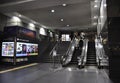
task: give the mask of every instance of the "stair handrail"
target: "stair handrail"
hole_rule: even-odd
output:
[[[88,45],[88,39],[84,39],[83,41],[83,45],[81,54],[78,58],[78,66],[79,66],[83,67],[86,63],[87,59],[87,55]]]
[[[83,57],[85,53],[84,54],[85,50],[85,43],[86,43],[85,39],[81,40],[83,41],[83,44],[81,54],[77,57],[78,61],[78,65],[79,67],[83,65],[82,64]]]
[[[71,42],[67,51],[65,54],[68,54],[71,48],[73,43],[75,42],[75,38],[73,38]]]
[[[88,45],[88,41],[90,40],[86,39],[85,46],[84,54],[81,56],[83,56],[82,63],[83,67],[86,63],[87,59]]]

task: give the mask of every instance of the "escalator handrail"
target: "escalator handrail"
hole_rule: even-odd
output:
[[[74,43],[75,39],[76,38],[73,38],[70,44],[66,53],[64,54],[67,55],[68,54],[71,48],[73,43]]]
[[[87,57],[88,45],[88,39],[83,40],[85,41],[82,54],[80,55],[82,56],[81,61],[82,65],[85,65]]]
[[[74,46],[75,41],[75,37],[74,37],[71,42],[66,53],[62,56],[62,61],[64,58],[66,63],[67,57],[69,57],[69,53],[70,51],[72,55],[72,51],[71,51],[73,44]],[[64,64],[63,62],[62,64]]]
[[[105,53],[102,43],[98,41],[100,40],[96,39],[95,43],[96,47],[95,45],[96,49],[96,56],[98,57],[96,57],[98,61],[97,60],[98,66],[100,66],[101,60],[104,59],[106,59],[107,61],[108,57]],[[99,45],[101,45],[100,49],[99,47],[98,44]],[[106,57],[107,58],[105,58],[105,57]]]

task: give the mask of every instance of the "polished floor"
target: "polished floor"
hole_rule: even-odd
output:
[[[98,70],[97,68],[93,67],[87,67],[83,69],[79,69],[72,67],[63,68],[59,65],[56,65],[55,69],[53,68],[53,64],[45,63],[40,63],[42,64],[38,64],[34,66],[25,68],[18,70],[16,70],[0,74],[0,83],[112,83],[109,78],[105,72],[105,70]]]

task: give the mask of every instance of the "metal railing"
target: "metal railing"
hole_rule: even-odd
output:
[[[83,67],[86,63],[87,59],[87,55],[88,45],[88,39],[84,39],[83,41],[83,45],[81,54],[78,58],[78,66],[79,66]]]
[[[56,52],[57,47],[60,42],[61,41],[57,41],[57,42],[51,51],[49,55],[51,56],[52,55],[55,50]]]
[[[66,53],[63,55],[61,60],[63,60],[61,62],[64,67],[66,65],[71,61],[72,57],[75,47],[75,38],[72,39],[74,40],[72,40]]]

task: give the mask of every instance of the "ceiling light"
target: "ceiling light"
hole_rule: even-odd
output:
[[[68,68],[68,71],[72,71],[72,69],[70,68]]]
[[[104,18],[104,16],[99,16],[102,18]]]
[[[94,8],[97,8],[98,6],[99,5],[94,5]]]
[[[107,7],[107,4],[104,4],[104,7]]]
[[[23,16],[19,14],[18,16],[20,17]]]
[[[62,21],[63,21],[63,19],[59,19]]]
[[[21,19],[19,17],[15,16],[13,16],[12,19],[13,20],[17,22],[21,22]]]
[[[92,17],[95,19],[96,19],[99,17],[97,16]]]
[[[70,25],[67,25],[68,28]]]
[[[29,23],[30,28],[31,27],[35,27],[36,26],[32,23]]]
[[[68,4],[62,4],[62,6],[66,6]]]
[[[93,1],[96,2],[98,2],[98,0]]]
[[[51,10],[52,13],[56,12],[54,11],[56,10]]]

